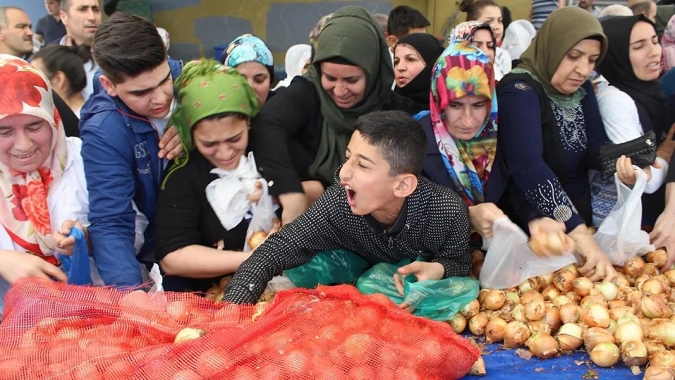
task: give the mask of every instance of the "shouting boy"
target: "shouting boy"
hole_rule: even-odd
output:
[[[469,276],[472,259],[469,249],[469,224],[467,207],[453,190],[435,184],[420,176],[426,153],[426,138],[424,132],[409,115],[399,111],[383,111],[368,114],[358,119],[346,153],[346,162],[339,170],[339,180],[326,191],[309,210],[278,232],[270,236],[239,268],[226,290],[224,300],[235,303],[255,303],[263,292],[269,280],[286,270],[304,264],[320,251],[339,249],[350,250],[374,264],[382,262],[397,263],[406,258],[415,260],[419,255],[427,262],[417,261],[398,269],[401,275],[415,274],[418,280],[437,280],[453,276]]]

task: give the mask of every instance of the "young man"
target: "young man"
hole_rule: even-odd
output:
[[[421,255],[427,262],[415,262],[399,269],[399,273],[405,275],[414,273],[419,280],[436,280],[452,276],[468,276],[471,265],[471,255],[469,251],[469,225],[467,208],[456,193],[448,188],[437,185],[420,176],[426,152],[426,138],[424,133],[409,115],[399,111],[380,111],[363,116],[358,119],[346,153],[346,161],[339,171],[339,180],[327,190],[309,210],[268,238],[236,272],[225,293],[225,300],[236,303],[256,303],[270,279],[284,270],[304,264],[320,251],[336,249],[347,249],[360,255],[373,264],[381,262],[396,263],[405,258],[414,259]]]
[[[56,0],[44,0],[45,7],[48,13],[46,16],[38,20],[35,31],[36,40],[42,44],[58,40],[66,35],[66,30],[60,15],[60,3]]]
[[[0,7],[0,54],[7,54],[23,58],[33,53],[33,35],[31,21],[29,17],[24,11],[17,7],[11,6]]]
[[[633,4],[629,7],[634,15],[642,14],[643,15],[653,22],[656,22],[657,7],[656,3],[652,0],[642,1]]]
[[[390,49],[397,43],[399,39],[409,34],[416,33],[427,33],[427,28],[430,24],[429,20],[418,10],[408,6],[402,5],[404,6],[397,6],[390,11],[387,23],[386,39]]]
[[[83,142],[82,153],[89,195],[89,231],[94,258],[102,278],[106,284],[120,287],[137,286],[143,282],[139,261],[147,265],[154,261],[154,223],[157,196],[166,162],[163,158],[171,159],[181,150],[174,127],[164,131],[173,106],[173,91],[172,78],[179,76],[179,68],[172,68],[167,62],[166,50],[155,26],[142,18],[122,13],[115,13],[96,32],[94,56],[103,74],[95,80],[95,92],[82,110],[81,135]]]

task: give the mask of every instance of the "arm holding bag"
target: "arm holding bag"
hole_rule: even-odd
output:
[[[63,255],[59,255],[62,265],[62,269],[66,272],[68,280],[68,284],[77,285],[92,285],[91,271],[88,245],[84,233],[80,229],[73,227],[70,232],[70,236],[74,237],[75,241],[73,253],[69,256]]]

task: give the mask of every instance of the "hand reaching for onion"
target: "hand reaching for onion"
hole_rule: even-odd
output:
[[[268,233],[262,230],[256,231],[249,237],[248,242],[249,247],[253,251],[259,246],[272,234],[279,231],[281,227],[281,222],[277,219],[272,220],[272,227]]]
[[[572,253],[575,248],[574,240],[569,237],[564,233],[566,229],[564,223],[546,217],[538,219],[534,220],[529,223],[529,228],[531,236],[529,244],[533,252],[539,256],[548,256],[566,254]]]
[[[608,257],[602,251],[593,239],[587,227],[583,224],[576,227],[569,235],[574,241],[577,247],[577,251],[584,259],[584,265],[579,268],[579,272],[593,281],[598,281],[604,279],[610,282],[616,278],[616,271]]]

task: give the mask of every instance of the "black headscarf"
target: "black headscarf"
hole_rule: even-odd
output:
[[[399,40],[396,46],[403,44],[409,45],[418,52],[426,64],[425,68],[414,78],[409,83],[403,87],[396,86],[395,92],[413,101],[413,113],[415,114],[421,111],[429,110],[430,93],[431,83],[431,75],[432,69],[436,61],[443,51],[443,47],[441,43],[437,38],[430,34],[424,33],[414,33],[405,36]]]
[[[620,16],[605,20],[601,23],[605,34],[608,39],[608,53],[597,69],[611,84],[627,94],[634,100],[640,114],[640,119],[644,132],[648,132],[652,128],[660,138],[669,128],[663,124],[667,122],[666,114],[668,105],[667,98],[663,92],[660,80],[644,81],[637,78],[635,74],[629,58],[630,40],[630,35],[635,24],[640,21],[646,22],[655,27],[653,23],[643,15]],[[652,125],[645,125],[647,121]]]

